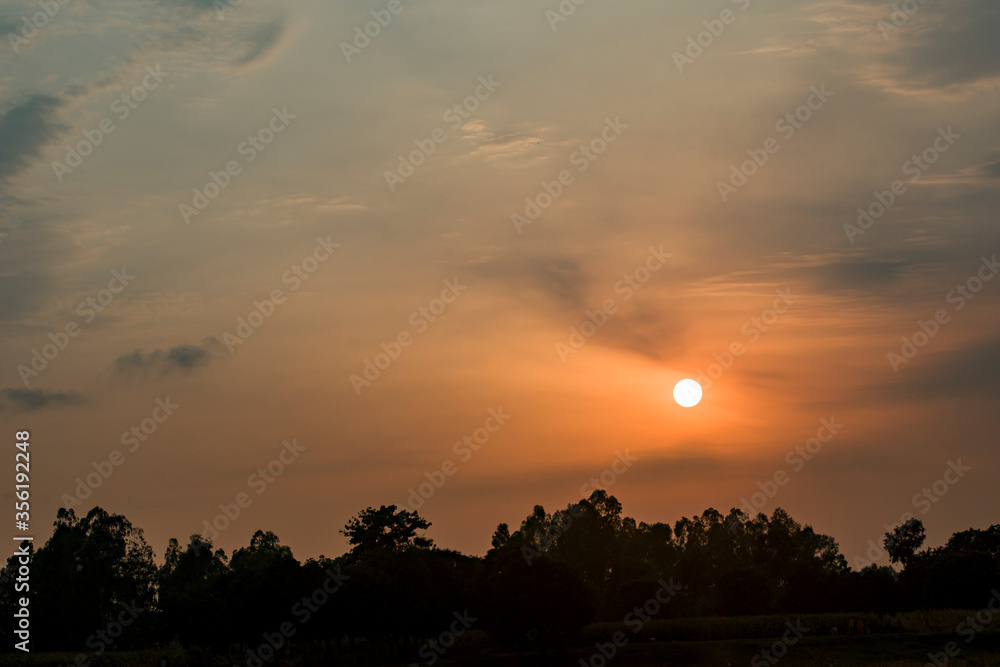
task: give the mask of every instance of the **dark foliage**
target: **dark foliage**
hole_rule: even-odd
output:
[[[83,519],[63,508],[58,512],[51,538],[33,554],[31,600],[35,650],[97,651],[160,647],[175,643],[252,667],[269,663],[278,652],[320,657],[330,661],[425,660],[469,639],[468,630],[485,631],[493,645],[508,651],[561,651],[590,622],[630,623],[644,607],[660,618],[835,612],[889,612],[926,608],[978,608],[1000,584],[1000,525],[956,533],[943,547],[922,550],[925,528],[914,519],[885,534],[886,555],[902,570],[872,564],[857,572],[850,569],[835,540],[795,521],[782,509],[752,517],[734,508],[725,516],[713,509],[674,524],[638,522],[622,514],[622,504],[602,490],[598,492],[551,515],[538,505],[513,532],[507,524],[498,525],[486,557],[472,557],[435,547],[422,533],[431,525],[417,514],[390,505],[363,510],[342,529],[352,549],[335,560],[323,556],[300,563],[273,532],[256,531],[249,544],[228,556],[202,536],[192,535],[185,547],[172,538],[158,567],[141,531],[124,518],[94,507]],[[11,556],[0,580],[0,606],[9,620],[22,593],[15,590],[18,562]]]

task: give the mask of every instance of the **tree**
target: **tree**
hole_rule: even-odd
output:
[[[582,580],[573,568],[546,555],[542,555],[528,563],[517,548],[507,547],[494,552],[488,557],[483,578],[477,587],[480,594],[478,607],[482,614],[482,625],[494,639],[524,649],[533,648],[542,652],[552,648],[561,649],[565,641],[592,619],[594,614],[592,601]]]
[[[370,507],[360,512],[357,517],[352,518],[340,532],[349,538],[349,543],[353,545],[352,554],[356,556],[372,551],[399,551],[414,547],[419,548],[429,548],[433,546],[433,540],[417,535],[417,531],[427,530],[431,523],[420,517],[416,511],[398,510],[396,505],[383,506],[376,510]]]
[[[37,648],[79,650],[93,633],[107,626],[125,610],[140,616],[131,623],[129,633],[115,642],[119,648],[138,642],[142,630],[148,623],[148,616],[141,618],[152,607],[155,597],[155,571],[152,550],[146,543],[141,529],[134,527],[124,516],[111,514],[96,506],[81,520],[71,510],[61,508],[57,514],[52,537],[35,553],[32,568],[33,603]]]
[[[230,629],[224,604],[224,598],[231,576],[225,553],[220,549],[213,551],[212,541],[197,534],[191,535],[187,549],[181,550],[175,537],[170,539],[165,555],[165,562],[158,574],[159,607],[162,613],[168,640],[178,639],[184,646],[199,645],[204,646],[223,645],[230,637]]]
[[[923,579],[923,594],[925,605],[941,608],[974,609],[984,606],[991,593],[1000,583],[1000,568],[995,560],[986,553],[978,551],[962,552],[941,551],[925,559],[921,566],[926,568],[926,575]]]
[[[553,515],[551,533],[554,537],[552,548],[547,551],[553,559],[568,564],[581,578],[604,615],[620,587],[641,572],[625,572],[624,562],[628,559],[622,548],[636,530],[635,523],[631,518],[623,520],[621,516],[622,507],[619,501],[601,488],[593,492],[589,498],[580,501]]]
[[[491,545],[493,549],[498,549],[503,547],[510,539],[510,531],[507,523],[500,523],[495,531],[491,540]]]
[[[431,524],[417,514],[391,505],[364,509],[342,528],[353,548],[333,561],[321,556],[300,564],[274,532],[258,530],[230,559],[201,535],[192,535],[186,548],[171,538],[158,571],[140,530],[121,516],[96,508],[80,519],[72,510],[59,510],[50,539],[34,554],[30,590],[34,649],[77,651],[95,646],[90,638],[117,624],[124,610],[134,609],[138,615],[112,636],[114,650],[172,643],[222,652],[241,663],[266,640],[273,646],[291,625],[297,632],[258,655],[261,661],[288,661],[287,650],[302,654],[302,662],[400,662],[426,657],[460,613],[506,649],[557,649],[589,622],[620,620],[655,596],[667,580],[680,582],[683,590],[657,613],[664,617],[841,611],[893,612],[913,608],[978,608],[988,592],[1000,588],[1000,525],[956,532],[944,546],[922,550],[926,530],[915,518],[885,534],[884,544],[895,567],[871,567],[851,572],[835,540],[793,520],[784,509],[751,517],[736,509],[724,516],[713,508],[675,523],[640,523],[624,514],[618,500],[601,490],[550,515],[538,504],[513,533],[507,523],[498,524],[485,559],[438,548],[422,534]],[[11,557],[0,575],[0,611],[11,620],[18,605],[18,557]]]
[[[964,553],[973,552],[980,552],[988,554],[993,558],[1000,561],[1000,524],[995,524],[984,530],[970,529],[953,534],[944,548],[945,550]]]
[[[281,544],[277,535],[271,531],[257,530],[252,537],[249,546],[235,550],[230,560],[232,582],[226,591],[227,616],[233,624],[238,638],[249,644],[259,641],[262,634],[280,626],[284,622],[289,620],[293,604],[305,591],[300,591],[300,564],[294,557],[290,548]]]
[[[884,547],[889,556],[892,563],[902,563],[904,567],[908,564],[925,541],[926,532],[920,520],[912,518],[886,533],[883,542]]]

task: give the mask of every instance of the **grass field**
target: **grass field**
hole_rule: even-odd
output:
[[[790,647],[785,655],[773,663],[761,657],[760,651],[771,646],[767,641],[741,639],[697,642],[641,643],[625,646],[613,660],[614,664],[643,666],[664,665],[766,665],[775,664],[790,667],[850,666],[883,667],[923,666],[929,662],[928,653],[941,653],[948,642],[956,640],[953,633],[926,633],[922,634],[889,634],[883,635],[806,637]],[[969,645],[962,644],[960,654],[941,665],[977,667],[1000,666],[1000,632],[979,634]],[[578,664],[581,657],[587,663],[594,651],[583,654],[574,653],[574,659],[565,664]]]
[[[572,647],[563,654],[543,656],[492,652],[486,634],[480,631],[470,631],[436,665],[540,665],[604,667],[608,665],[647,667],[666,665],[752,666],[813,667],[922,667],[929,664],[939,667],[1000,667],[1000,628],[980,631],[970,643],[956,634],[955,627],[969,616],[969,610],[946,610],[893,615],[839,614],[654,620],[643,626],[641,633],[624,632],[630,641],[615,649],[610,659],[605,659],[594,645],[606,642],[623,625],[611,623],[593,624],[583,629]],[[179,650],[165,651],[109,652],[99,657],[88,655],[91,667],[159,667],[161,659],[167,657],[169,667],[195,667],[208,664],[219,667],[230,664],[221,658],[193,660],[191,655]],[[73,663],[78,653],[0,654],[0,667],[56,667]],[[798,620],[810,631],[786,646],[777,646],[789,620]],[[851,635],[843,633],[851,617],[863,619],[873,634]],[[317,665],[294,656],[281,659],[281,667]],[[943,651],[953,641],[961,653],[948,658]],[[780,658],[760,652],[776,648]],[[414,655],[411,661],[385,664],[410,665],[418,661]],[[939,657],[932,663],[928,653]],[[838,628],[838,634],[831,634],[833,626]]]
[[[941,653],[946,643],[955,639],[952,633],[927,633],[923,634],[896,634],[843,637],[807,637],[788,649],[788,653],[774,664],[759,657],[759,651],[769,646],[768,642],[742,639],[693,642],[634,642],[620,648],[615,656],[605,663],[591,659],[597,651],[575,648],[560,656],[549,655],[545,657],[494,653],[447,654],[437,665],[483,665],[491,667],[504,665],[531,666],[537,665],[572,666],[587,665],[619,665],[623,667],[696,666],[779,665],[784,667],[922,667],[929,664],[927,653]],[[961,646],[961,654],[935,667],[1000,667],[1000,632],[984,632],[971,643]],[[111,653],[94,660],[91,667],[158,667],[163,651]],[[32,656],[5,654],[0,657],[0,664],[22,667],[54,667],[71,663],[76,655],[55,653]],[[191,664],[182,653],[174,653],[169,662],[171,667]],[[282,667],[292,667],[303,664],[299,659],[283,659]],[[397,662],[390,665],[409,665],[413,662]]]

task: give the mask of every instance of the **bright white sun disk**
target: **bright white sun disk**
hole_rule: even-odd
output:
[[[702,388],[695,380],[689,379],[685,379],[678,382],[675,386],[673,392],[673,397],[678,404],[683,407],[692,407],[698,404],[702,397]]]

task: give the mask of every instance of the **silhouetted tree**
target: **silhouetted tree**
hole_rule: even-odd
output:
[[[116,647],[125,648],[141,641],[144,628],[149,625],[149,612],[155,597],[155,567],[152,550],[144,540],[142,530],[133,526],[124,516],[111,514],[96,506],[81,520],[72,510],[60,509],[57,514],[52,537],[35,554],[32,565],[33,609],[36,647],[45,650],[59,649],[76,650],[83,648],[88,638],[127,611],[131,620],[127,632],[115,641]]]
[[[293,621],[291,607],[300,593],[299,564],[289,547],[281,544],[277,534],[257,530],[252,537],[249,546],[235,550],[230,560],[231,581],[226,598],[228,616],[237,630],[236,638],[253,648],[260,643],[262,635],[267,632],[275,632],[282,623]]]
[[[892,563],[902,563],[905,567],[924,542],[926,532],[921,522],[917,519],[912,518],[886,533],[883,542],[884,547],[889,556]]]
[[[616,498],[601,490],[550,515],[538,504],[513,533],[505,522],[497,526],[485,559],[437,548],[422,534],[431,524],[417,514],[391,505],[361,510],[342,530],[352,549],[335,560],[321,556],[301,564],[272,531],[257,531],[231,558],[200,535],[192,535],[186,549],[171,538],[158,570],[141,532],[124,518],[95,507],[82,519],[66,508],[58,511],[51,538],[34,555],[31,582],[36,649],[78,651],[127,607],[142,609],[141,617],[114,640],[116,649],[179,641],[183,646],[205,648],[241,664],[281,627],[296,630],[282,648],[304,663],[425,661],[432,645],[459,618],[469,619],[473,628],[486,630],[499,647],[543,651],[562,648],[588,621],[617,621],[652,598],[666,580],[683,587],[658,613],[661,617],[838,611],[891,613],[903,609],[953,607],[980,608],[1000,585],[1000,525],[956,532],[944,546],[922,550],[925,528],[914,518],[886,534],[884,543],[892,562],[903,568],[870,566],[859,572],[851,571],[835,540],[793,520],[782,508],[752,517],[734,508],[725,517],[713,508],[675,523],[639,523],[627,516]],[[0,577],[0,612],[10,615],[15,607],[16,558],[10,558]]]
[[[159,602],[164,628],[164,640],[179,640],[185,646],[221,647],[231,641],[232,624],[227,619],[227,609],[224,598],[232,578],[225,553],[222,549],[213,550],[212,541],[197,534],[190,535],[188,547],[182,550],[175,538],[170,538],[165,555],[165,561],[158,574]]]
[[[924,602],[927,606],[941,608],[976,609],[985,605],[991,593],[1000,583],[1000,569],[996,560],[986,553],[977,551],[961,552],[942,550],[920,559],[919,568],[925,570],[926,574],[923,578],[923,592]]]
[[[498,549],[503,547],[507,543],[510,538],[510,531],[507,523],[500,523],[494,533],[491,540],[491,545],[493,549]]]
[[[946,551],[961,553],[979,552],[987,554],[993,558],[1000,560],[1000,524],[996,524],[984,530],[970,529],[956,533],[952,536],[944,547]]]
[[[429,549],[433,544],[433,540],[417,535],[417,531],[429,528],[431,524],[414,511],[398,510],[396,505],[383,506],[376,510],[370,507],[360,512],[357,517],[352,518],[340,532],[347,537],[353,546],[352,553],[358,555],[371,551],[392,551],[405,549],[412,546]]]
[[[894,569],[888,566],[879,566],[872,564],[857,573],[852,573],[854,579],[852,589],[854,604],[850,606],[851,610],[873,611],[884,613],[895,613],[900,607],[900,590],[898,581],[899,575]]]
[[[523,649],[543,651],[562,648],[566,641],[593,617],[594,609],[585,585],[573,568],[543,555],[528,563],[518,549],[508,547],[494,552],[486,559],[484,576],[479,584],[480,595],[478,607],[481,611],[482,625],[494,640]]]

